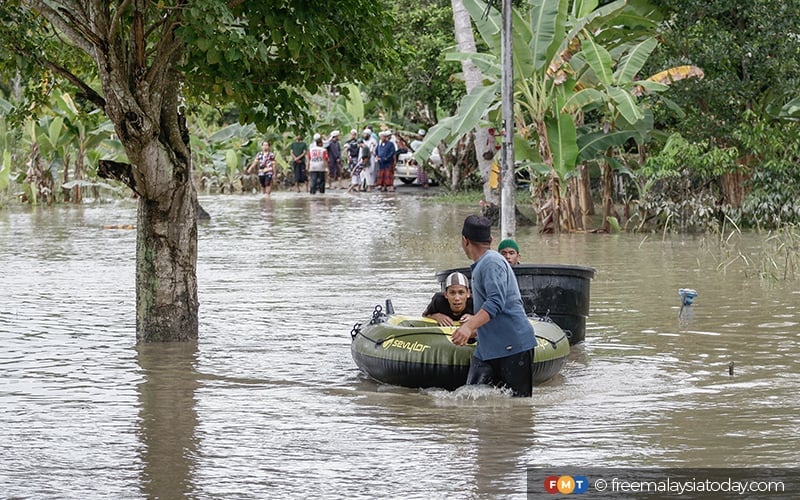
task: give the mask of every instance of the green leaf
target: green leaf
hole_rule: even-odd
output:
[[[599,1],[597,0],[576,0],[573,4],[572,11],[572,16],[577,19],[583,18],[588,15],[597,8]]]
[[[359,87],[354,84],[348,84],[347,86],[349,90],[346,102],[346,109],[348,113],[356,124],[364,120],[365,114],[363,98]]]
[[[585,17],[578,19],[572,20],[572,26],[568,34],[563,39],[558,49],[558,53],[562,53],[567,49],[567,45],[584,30],[589,33],[596,33],[599,28],[605,23],[611,19],[615,20],[621,15],[627,4],[627,0],[617,0],[593,11]],[[602,31],[599,36],[602,36]]]
[[[499,83],[495,82],[489,85],[476,88],[462,99],[461,103],[455,115],[439,121],[428,133],[422,145],[413,156],[419,161],[423,161],[429,158],[433,150],[441,142],[445,142],[449,139],[451,140],[447,147],[448,151],[454,146],[462,136],[480,125],[482,119],[490,110],[493,103],[497,101],[497,94],[499,90]]]
[[[483,74],[485,76],[491,76],[499,78],[502,70],[500,61],[496,55],[488,53],[472,53],[450,52],[445,55],[445,60],[462,62],[468,60],[472,62]]]
[[[609,95],[614,102],[617,111],[629,124],[633,124],[640,120],[644,117],[643,113],[637,104],[633,96],[628,92],[617,87],[610,87],[608,90]]]
[[[567,0],[531,0],[531,31],[533,35],[529,46],[533,57],[535,72],[542,72],[546,70],[551,61],[557,47],[561,45],[563,37],[563,25],[568,3]]]
[[[613,216],[607,216],[606,219],[613,233],[619,233],[621,232],[621,228],[619,222],[617,218]]]
[[[57,116],[51,122],[48,128],[48,134],[47,138],[49,142],[50,147],[54,149],[58,147],[59,142],[64,130],[64,121],[63,117]]]
[[[566,179],[575,169],[578,154],[577,139],[577,134],[574,122],[572,116],[568,114],[560,114],[555,118],[547,118],[546,123],[548,135],[548,143],[550,146],[553,157],[553,167],[561,179]]]
[[[484,40],[497,60],[497,70],[491,70],[493,74],[500,75],[500,67],[501,43],[502,17],[500,12],[495,8],[489,9],[488,16],[483,15],[487,12],[485,3],[480,0],[465,0],[464,4]],[[517,9],[512,9],[512,56],[515,77],[522,78],[529,76],[533,70],[534,62],[533,56],[529,46],[532,36],[530,26]],[[473,62],[480,68],[479,62]]]
[[[622,146],[626,141],[638,133],[633,130],[624,130],[611,132],[607,134],[600,131],[587,134],[582,134],[577,140],[577,144],[579,148],[579,153],[577,159],[578,164],[603,156],[608,149]]]
[[[214,65],[218,64],[221,60],[219,51],[213,47],[207,51],[206,56],[206,62],[210,65]]]
[[[614,81],[618,84],[632,83],[636,75],[641,69],[647,61],[650,55],[658,44],[657,40],[651,37],[638,44],[629,51],[620,61],[614,74]]]
[[[527,140],[523,137],[515,133],[514,138],[514,151],[515,161],[541,162],[541,158],[537,149]]]
[[[237,151],[232,149],[225,150],[225,161],[226,169],[229,174],[235,173],[238,169],[239,165],[239,155]]]
[[[645,80],[639,80],[635,82],[635,86],[641,86],[645,90],[650,93],[664,92],[669,89],[669,85],[651,81]]]
[[[582,110],[591,105],[602,105],[606,99],[606,95],[595,88],[586,88],[570,96],[563,108],[563,112],[573,113]]]
[[[450,137],[452,129],[452,125],[456,117],[448,117],[441,120],[427,132],[422,144],[414,154],[414,158],[419,162],[424,162],[430,157],[433,151],[440,143],[444,142]]]
[[[613,83],[612,64],[612,59],[608,51],[603,47],[596,43],[590,35],[582,41],[582,49],[581,53],[594,72],[596,76],[604,85],[608,86]]]
[[[547,175],[551,172],[552,168],[548,165],[540,162],[535,162],[530,165],[530,168],[539,174],[543,175]]]
[[[686,116],[686,114],[682,107],[676,102],[674,100],[661,96],[660,99],[673,114],[679,119],[684,119]]]
[[[796,119],[800,118],[800,96],[791,100],[782,107],[779,116],[781,118],[789,118]]]
[[[11,152],[7,150],[3,150],[2,158],[2,162],[0,165],[0,192],[5,191],[9,184],[11,165],[12,157]]]
[[[495,9],[487,16],[483,15],[486,9],[486,4],[480,0],[463,0],[463,5],[469,13],[476,27],[482,38],[491,51],[499,54],[500,48],[501,18]]]
[[[493,102],[497,102],[497,95],[499,91],[499,82],[495,82],[487,86],[475,88],[471,93],[464,97],[452,124],[451,131],[452,140],[448,148],[452,148],[461,136],[480,125],[481,120],[488,111]]]

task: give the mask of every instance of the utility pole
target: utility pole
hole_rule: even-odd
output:
[[[501,157],[501,175],[502,180],[500,220],[501,239],[514,237],[516,228],[515,211],[515,197],[516,185],[515,181],[514,148],[513,86],[513,78],[512,41],[513,37],[512,26],[512,0],[502,0],[501,51],[502,70],[501,75],[501,105],[503,129]]]

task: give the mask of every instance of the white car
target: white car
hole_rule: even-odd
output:
[[[405,184],[411,184],[416,180],[418,173],[418,164],[413,159],[412,153],[404,153],[399,155],[395,170],[394,176],[400,180]]]

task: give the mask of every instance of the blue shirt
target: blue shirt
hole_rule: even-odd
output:
[[[376,153],[379,163],[379,168],[390,168],[394,160],[394,156],[396,151],[394,144],[389,140],[381,143],[377,146]]]
[[[478,328],[478,344],[474,354],[479,359],[485,361],[505,357],[531,349],[537,345],[534,330],[525,312],[517,280],[511,267],[502,255],[493,250],[488,250],[472,266],[472,293],[476,312],[483,308],[490,316],[490,321]]]

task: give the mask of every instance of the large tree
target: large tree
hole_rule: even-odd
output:
[[[122,180],[138,195],[136,265],[137,342],[193,340],[198,336],[196,191],[193,182],[188,130],[184,113],[187,101],[202,100],[213,104],[234,103],[241,111],[240,119],[265,126],[292,127],[305,120],[305,109],[300,88],[313,93],[325,85],[336,85],[350,75],[369,76],[375,69],[374,63],[387,60],[391,23],[380,3],[373,0],[350,0],[343,2],[206,0],[7,0],[0,9],[0,63],[31,79],[30,96],[45,94],[56,80],[76,88],[82,103],[102,109],[113,123],[130,163],[105,162],[100,169],[105,175]]]

